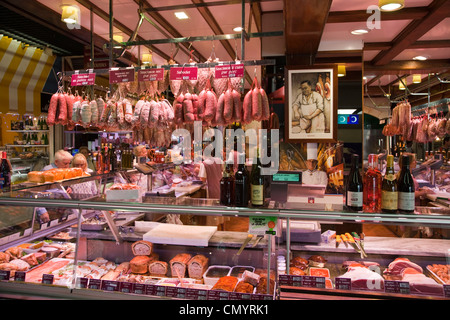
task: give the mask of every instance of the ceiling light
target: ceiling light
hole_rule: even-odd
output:
[[[338,77],[344,77],[346,74],[346,70],[345,65],[338,65]]]
[[[428,57],[426,56],[425,56],[420,55],[416,56],[412,59],[415,60],[424,61],[428,59]]]
[[[143,54],[142,55],[142,64],[151,64],[152,62],[152,54],[150,53],[145,53]]]
[[[233,31],[238,32],[242,32],[243,28],[240,26],[233,28]]]
[[[367,34],[369,31],[366,29],[354,29],[356,30],[352,30],[351,33],[351,34],[356,35],[360,35]]]
[[[62,5],[62,10],[61,21],[62,21],[69,24],[76,24],[79,22],[80,10],[78,6],[74,5]]]
[[[116,42],[118,43],[114,44],[114,48],[119,49],[123,47],[121,46],[123,45],[119,44],[123,42],[123,36],[121,35],[113,35],[113,39],[115,43]]]
[[[413,83],[418,84],[416,83],[421,83],[421,75],[419,74],[414,74],[413,77]]]
[[[405,86],[401,80],[399,83],[399,90],[406,90]]]
[[[378,7],[379,7],[381,11],[394,11],[402,9],[404,6],[404,0],[379,0],[379,2]]]
[[[187,19],[189,18],[185,12],[181,11],[182,12],[176,12],[174,13],[177,18],[181,20],[182,19]]]

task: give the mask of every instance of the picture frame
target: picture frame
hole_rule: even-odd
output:
[[[323,142],[337,142],[337,111],[338,107],[337,92],[337,65],[323,65],[319,66],[285,66],[285,141],[292,143]]]

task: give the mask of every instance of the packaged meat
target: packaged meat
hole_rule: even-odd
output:
[[[208,265],[209,259],[203,255],[199,254],[191,258],[189,262],[188,263],[188,273],[190,278],[198,279],[202,279],[203,275],[206,271],[208,269]]]

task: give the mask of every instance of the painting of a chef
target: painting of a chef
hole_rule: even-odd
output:
[[[287,75],[286,92],[287,100],[285,126],[286,137],[288,142],[311,142],[315,141],[330,142],[335,141],[337,131],[335,103],[334,103],[336,94],[334,88],[336,79],[333,66],[329,69],[287,69]]]

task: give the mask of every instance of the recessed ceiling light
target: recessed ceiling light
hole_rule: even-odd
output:
[[[177,18],[181,20],[182,19],[187,19],[189,18],[185,12],[181,11],[182,12],[176,12],[174,13]]]
[[[412,59],[415,60],[424,61],[428,59],[428,57],[426,56],[425,56],[420,55],[416,56]]]
[[[243,28],[240,26],[233,28],[233,31],[238,32],[242,32]]]
[[[367,34],[369,31],[365,29],[354,29],[356,30],[352,30],[351,33],[351,34],[356,35],[358,35]]]

